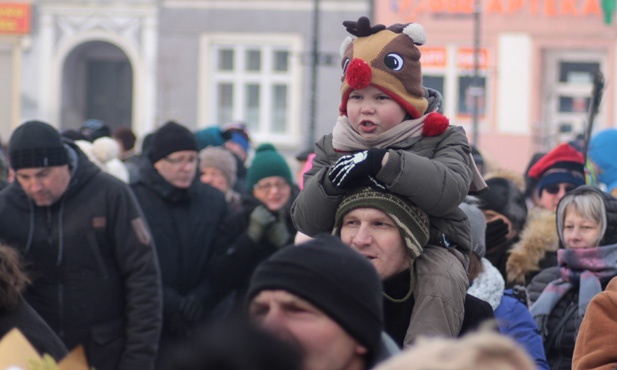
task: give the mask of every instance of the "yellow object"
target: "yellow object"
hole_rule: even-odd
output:
[[[45,354],[42,358],[19,329],[14,328],[3,337],[0,341],[0,370],[91,370],[88,366],[85,354],[82,346],[79,346],[70,352],[58,365],[50,355]]]

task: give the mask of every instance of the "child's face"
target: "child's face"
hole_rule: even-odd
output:
[[[350,94],[347,103],[347,116],[353,128],[362,136],[366,138],[374,137],[388,130],[401,123],[404,119],[406,115],[406,111],[396,102],[386,94],[374,86],[370,85],[369,87],[359,90],[353,90]]]

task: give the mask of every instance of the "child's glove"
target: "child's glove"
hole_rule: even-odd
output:
[[[249,224],[247,229],[247,233],[250,239],[254,242],[260,242],[264,236],[266,231],[270,226],[276,222],[276,218],[274,214],[268,210],[265,206],[259,204],[251,213],[249,219]]]
[[[509,230],[508,225],[501,219],[497,219],[486,224],[486,241],[485,239],[487,249],[500,245],[507,241],[506,235],[508,234]]]
[[[344,156],[338,159],[336,163],[331,167],[328,176],[333,185],[338,188],[346,188],[350,187],[352,181],[362,176],[375,176],[381,168],[381,162],[388,149],[371,149],[353,154]]]

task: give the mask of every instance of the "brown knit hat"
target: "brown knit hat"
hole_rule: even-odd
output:
[[[343,78],[341,89],[341,104],[339,108],[341,114],[346,115],[346,107],[349,95],[352,90],[358,90],[373,85],[388,95],[404,108],[412,118],[417,118],[425,114],[428,104],[422,84],[422,79],[420,59],[421,54],[416,45],[422,45],[426,40],[426,35],[423,27],[416,23],[396,24],[387,28],[383,25],[370,26],[370,20],[366,17],[360,17],[357,22],[347,21],[342,23],[355,38],[349,37],[344,41],[341,47]]]
[[[335,227],[332,234],[339,236],[344,216],[355,209],[362,208],[372,208],[380,210],[388,215],[397,225],[404,240],[406,247],[410,250],[411,258],[417,258],[422,252],[429,239],[429,217],[425,212],[407,200],[392,193],[378,192],[369,187],[357,189],[344,198],[336,211],[335,220]]]

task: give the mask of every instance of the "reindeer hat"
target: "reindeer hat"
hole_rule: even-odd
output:
[[[367,17],[361,17],[356,21],[346,21],[342,23],[352,36],[348,37],[341,46],[341,52],[343,72],[343,80],[341,90],[341,104],[339,108],[341,114],[346,115],[346,105],[351,91],[365,88],[372,85],[384,92],[404,108],[412,118],[418,118],[425,114],[428,104],[422,84],[421,66],[420,61],[421,54],[416,45],[422,45],[426,40],[424,28],[417,23],[401,24],[395,24],[387,28],[382,24],[371,26],[370,21]]]

